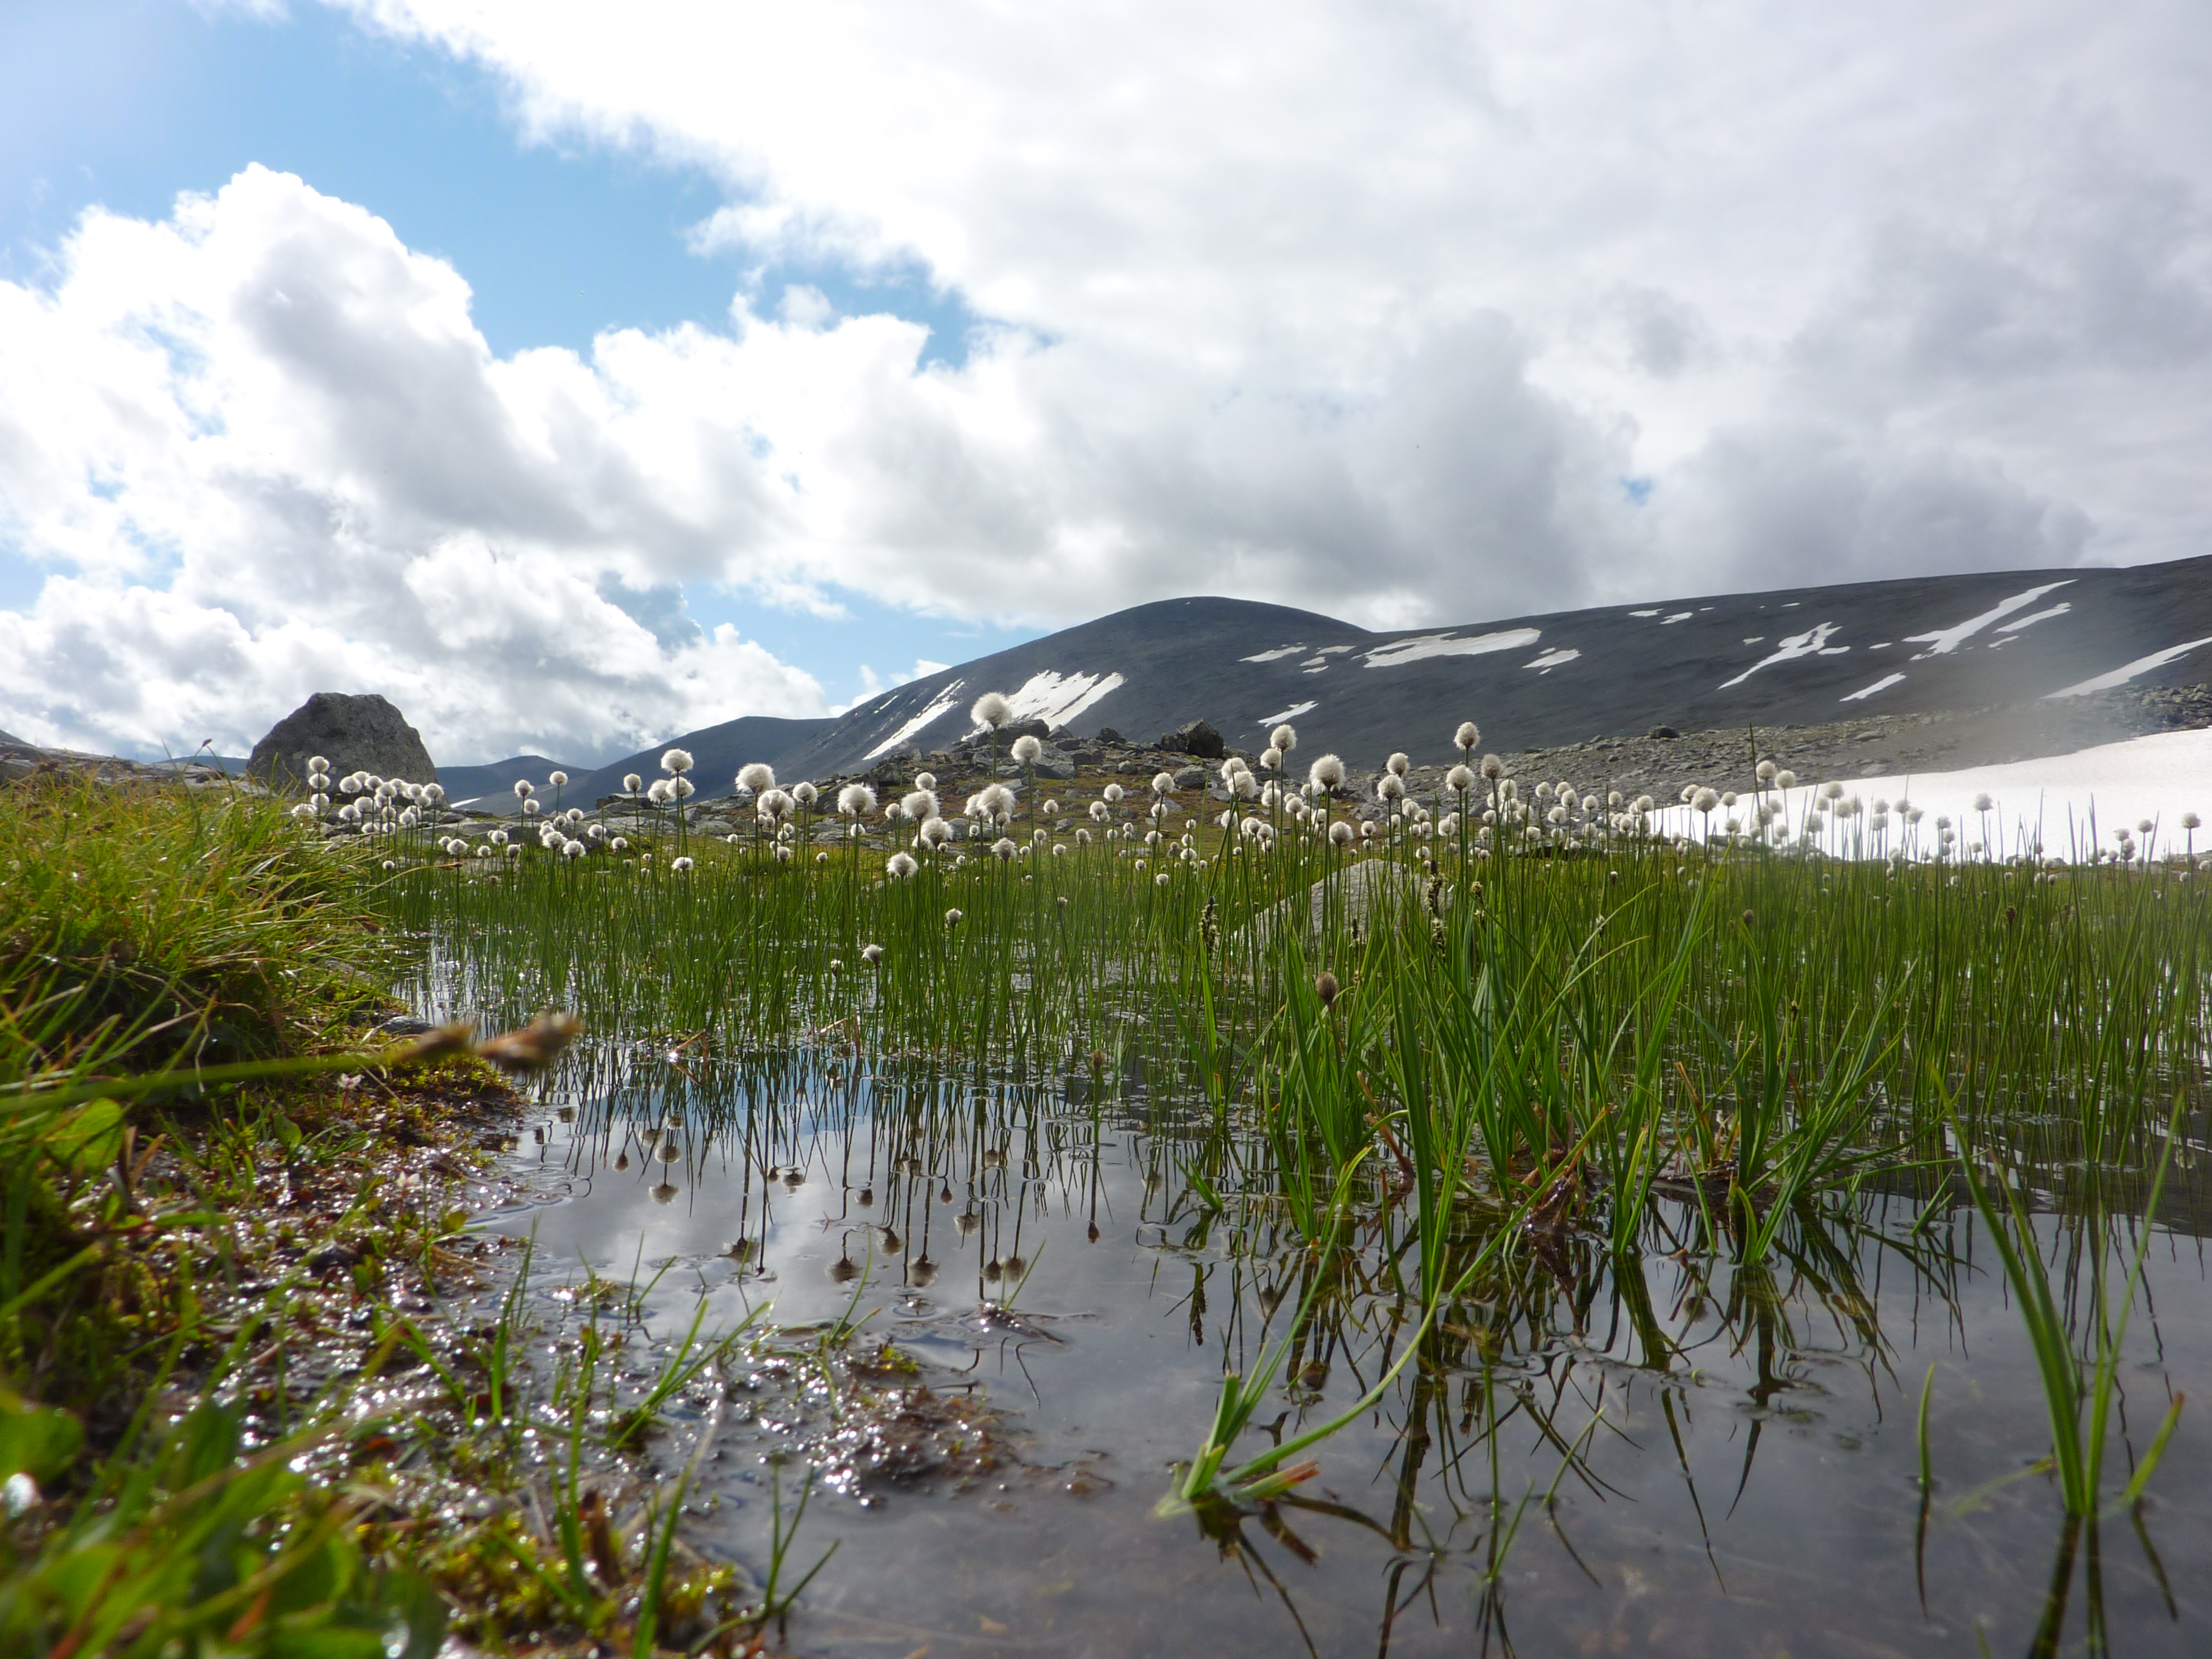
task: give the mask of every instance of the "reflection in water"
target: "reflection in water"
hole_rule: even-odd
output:
[[[701,1295],[730,1323],[765,1298],[787,1331],[860,1326],[892,1407],[860,1427],[797,1376],[756,1378],[757,1408],[732,1416],[704,1536],[754,1557],[765,1534],[760,1454],[795,1445],[833,1473],[805,1547],[842,1547],[791,1626],[803,1650],[1133,1652],[1966,1652],[2061,1653],[2089,1639],[2129,1653],[2198,1652],[2212,1637],[2197,1574],[2171,1582],[2162,1559],[2212,1559],[2212,1456],[2187,1414],[2148,1504],[2104,1528],[2066,1522],[2033,1461],[2048,1446],[2024,1346],[1972,1217],[1940,1177],[1895,1172],[1792,1213],[1763,1262],[1737,1263],[1694,1189],[1658,1201],[1633,1260],[1571,1225],[1541,1229],[1444,1310],[1382,1407],[1316,1450],[1317,1474],[1265,1504],[1209,1501],[1182,1522],[1155,1521],[1151,1506],[1204,1433],[1224,1372],[1247,1370],[1270,1340],[1289,1338],[1274,1400],[1250,1431],[1280,1443],[1346,1409],[1401,1357],[1419,1320],[1406,1194],[1381,1177],[1357,1188],[1344,1248],[1309,1247],[1270,1137],[1209,1108],[1170,1058],[1128,1053],[1118,1071],[1086,1055],[1063,1077],[1016,1077],[913,1059],[868,1065],[839,1051],[730,1055],[702,1040],[676,1060],[612,1043],[581,1047],[542,1088],[547,1140],[526,1143],[546,1206],[493,1219],[605,1273],[668,1272],[653,1297],[679,1324]],[[2121,1462],[2140,1455],[2175,1379],[2212,1367],[2212,1333],[2195,1245],[2175,1235],[2158,1254],[2131,1343]],[[2081,1211],[2040,1221],[2054,1265],[2077,1265],[2091,1227]],[[1932,1489],[1918,1486],[1913,1410],[1932,1362]],[[1468,1206],[1452,1247],[1469,1259],[1496,1220]],[[2161,1218],[2202,1214],[2201,1185],[2179,1180]]]

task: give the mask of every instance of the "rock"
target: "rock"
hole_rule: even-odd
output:
[[[319,692],[276,725],[254,747],[247,768],[249,777],[282,787],[303,787],[310,756],[326,757],[334,777],[364,770],[381,777],[423,783],[436,781],[436,770],[418,733],[392,703],[380,696]]]
[[[1047,753],[1034,763],[1033,769],[1036,778],[1060,781],[1072,780],[1075,775],[1075,764],[1072,759],[1064,756]]]
[[[1116,730],[1111,727],[1102,727],[1097,735],[1097,739],[1100,743],[1118,745],[1123,744],[1125,740]]]
[[[1647,734],[1649,738],[1663,740],[1678,738],[1680,734],[1674,728],[1662,724],[1651,727]]]
[[[1218,760],[1225,755],[1224,741],[1219,732],[1206,720],[1201,718],[1186,723],[1161,740],[1161,747],[1205,759]]]
[[[1182,768],[1175,774],[1175,786],[1179,790],[1205,789],[1208,775],[1204,768],[1194,765]]]

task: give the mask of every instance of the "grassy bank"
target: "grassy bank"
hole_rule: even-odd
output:
[[[373,912],[380,864],[324,844],[270,801],[177,787],[115,787],[58,774],[0,788],[0,1650],[11,1653],[430,1655],[450,1632],[488,1647],[653,1650],[659,1640],[743,1634],[747,1583],[680,1549],[669,1505],[635,1501],[659,1472],[659,1407],[737,1350],[695,1340],[672,1350],[628,1315],[617,1290],[594,1287],[592,1317],[559,1364],[532,1368],[520,1356],[532,1329],[517,1263],[460,1231],[515,1114],[508,1085],[456,1036],[398,1044],[375,1030],[408,949]]]

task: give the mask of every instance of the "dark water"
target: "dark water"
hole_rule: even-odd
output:
[[[1222,1376],[1291,1323],[1313,1264],[1276,1202],[1266,1148],[1179,1099],[1165,1077],[987,1083],[873,1072],[826,1056],[753,1065],[600,1051],[550,1089],[515,1156],[534,1200],[484,1218],[488,1228],[534,1236],[546,1282],[580,1259],[606,1277],[650,1281],[655,1332],[680,1334],[703,1295],[711,1328],[771,1300],[775,1327],[805,1328],[856,1308],[945,1403],[990,1418],[990,1432],[896,1425],[860,1445],[906,1474],[867,1473],[801,1364],[774,1368],[732,1401],[696,1494],[696,1538],[759,1567],[767,1553],[769,1450],[805,1445],[832,1462],[794,1550],[802,1565],[840,1544],[788,1626],[793,1651],[830,1654],[1876,1654],[2212,1653],[2212,1309],[2201,1244],[2187,1223],[2156,1230],[2129,1340],[2106,1486],[2115,1499],[2178,1389],[2193,1394],[2145,1501],[2072,1540],[2051,1479],[2029,1468],[2050,1447],[2031,1352],[1984,1233],[1933,1188],[1866,1191],[1789,1231],[1769,1264],[1747,1269],[1698,1244],[1692,1214],[1662,1206],[1639,1273],[1617,1277],[1594,1242],[1565,1233],[1478,1285],[1380,1408],[1317,1449],[1322,1474],[1273,1510],[1213,1520],[1152,1512],[1211,1422]],[[1290,1434],[1346,1408],[1401,1350],[1413,1316],[1384,1265],[1405,1224],[1369,1191],[1358,1248],[1259,1419]],[[1923,1518],[1914,1418],[1931,1363],[1934,1495]],[[2051,1213],[2038,1218],[2047,1260],[2065,1262],[2091,1232]],[[671,1121],[677,1162],[656,1155]]]

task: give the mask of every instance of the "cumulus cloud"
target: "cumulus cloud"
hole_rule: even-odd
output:
[[[1835,470],[1984,490],[1983,532],[1918,541],[1878,512],[1847,548],[1849,568],[1875,575],[2067,556],[2133,560],[2197,551],[2209,517],[2186,473],[2212,422],[2201,373],[2212,289],[2197,19],[2164,0],[2119,0],[2090,15],[2063,0],[1992,0],[1935,9],[1905,0],[1821,10],[1783,3],[1371,5],[1358,0],[1290,0],[1267,11],[1171,0],[1077,0],[1043,11],[825,0],[804,7],[639,0],[615,28],[586,11],[509,0],[344,0],[374,27],[471,58],[508,79],[530,131],[641,146],[719,171],[735,198],[708,233],[758,251],[921,266],[1036,344],[1003,353],[994,388],[954,424],[859,438],[866,535],[916,534],[920,588],[943,563],[958,573],[1039,544],[1127,573],[1062,588],[1066,605],[1148,594],[1181,555],[1208,586],[1348,609],[1364,620],[1449,616],[1479,592],[1505,605],[1676,587],[1734,566],[1705,544],[1717,489],[1770,428],[1780,434],[1759,489],[1803,473],[1808,512],[1833,483],[1788,462],[1808,429],[1836,434]],[[1409,362],[1463,349],[1471,319],[1504,319],[1521,384],[1505,401],[1440,403]],[[1419,458],[1376,452],[1394,389],[1435,423]],[[1773,548],[1769,576],[1812,576],[1823,566]],[[1353,545],[1380,588],[1331,568]],[[1628,480],[1644,507],[1626,525],[1612,511]],[[1999,505],[2013,496],[2050,503],[2051,522]],[[994,479],[1011,437],[1022,476]],[[869,441],[923,446],[872,457]]]
[[[692,327],[495,358],[470,323],[465,276],[404,247],[368,211],[257,170],[156,225],[94,216],[64,250],[52,289],[0,289],[0,531],[59,573],[3,644],[46,670],[0,665],[0,708],[57,732],[149,733],[164,711],[217,709],[224,682],[262,718],[344,665],[417,688],[449,747],[603,744],[711,716],[820,708],[821,691],[752,643],[699,629],[680,604],[691,580],[826,611],[848,590],[929,611],[1053,623],[1176,592],[1226,592],[1406,626],[1743,586],[2196,553],[2212,520],[2196,470],[2212,435],[2212,223],[2193,14],[2159,0],[1852,6],[1289,1],[1273,8],[1079,0],[1049,9],[637,0],[621,15],[516,0],[337,0],[369,27],[502,76],[528,136],[636,147],[718,176],[728,201],[695,235],[751,258],[925,271],[983,319],[958,368],[925,360],[925,331],[892,316],[843,316],[813,287],[763,293]],[[102,625],[192,639],[145,710],[131,712],[128,655],[102,656]]]
[[[773,479],[741,412],[707,418],[699,406],[749,375],[736,342],[686,332],[659,340],[611,337],[592,363],[557,350],[495,360],[470,322],[466,285],[449,267],[404,248],[380,220],[258,167],[158,225],[94,214],[70,240],[52,291],[0,283],[0,495],[8,540],[58,568],[27,612],[0,612],[0,703],[24,734],[95,746],[246,741],[314,689],[376,690],[395,696],[440,753],[458,760],[532,745],[604,750],[735,711],[813,714],[823,706],[820,687],[726,625],[708,634],[683,617],[672,584],[756,562],[766,583],[790,489]]]

